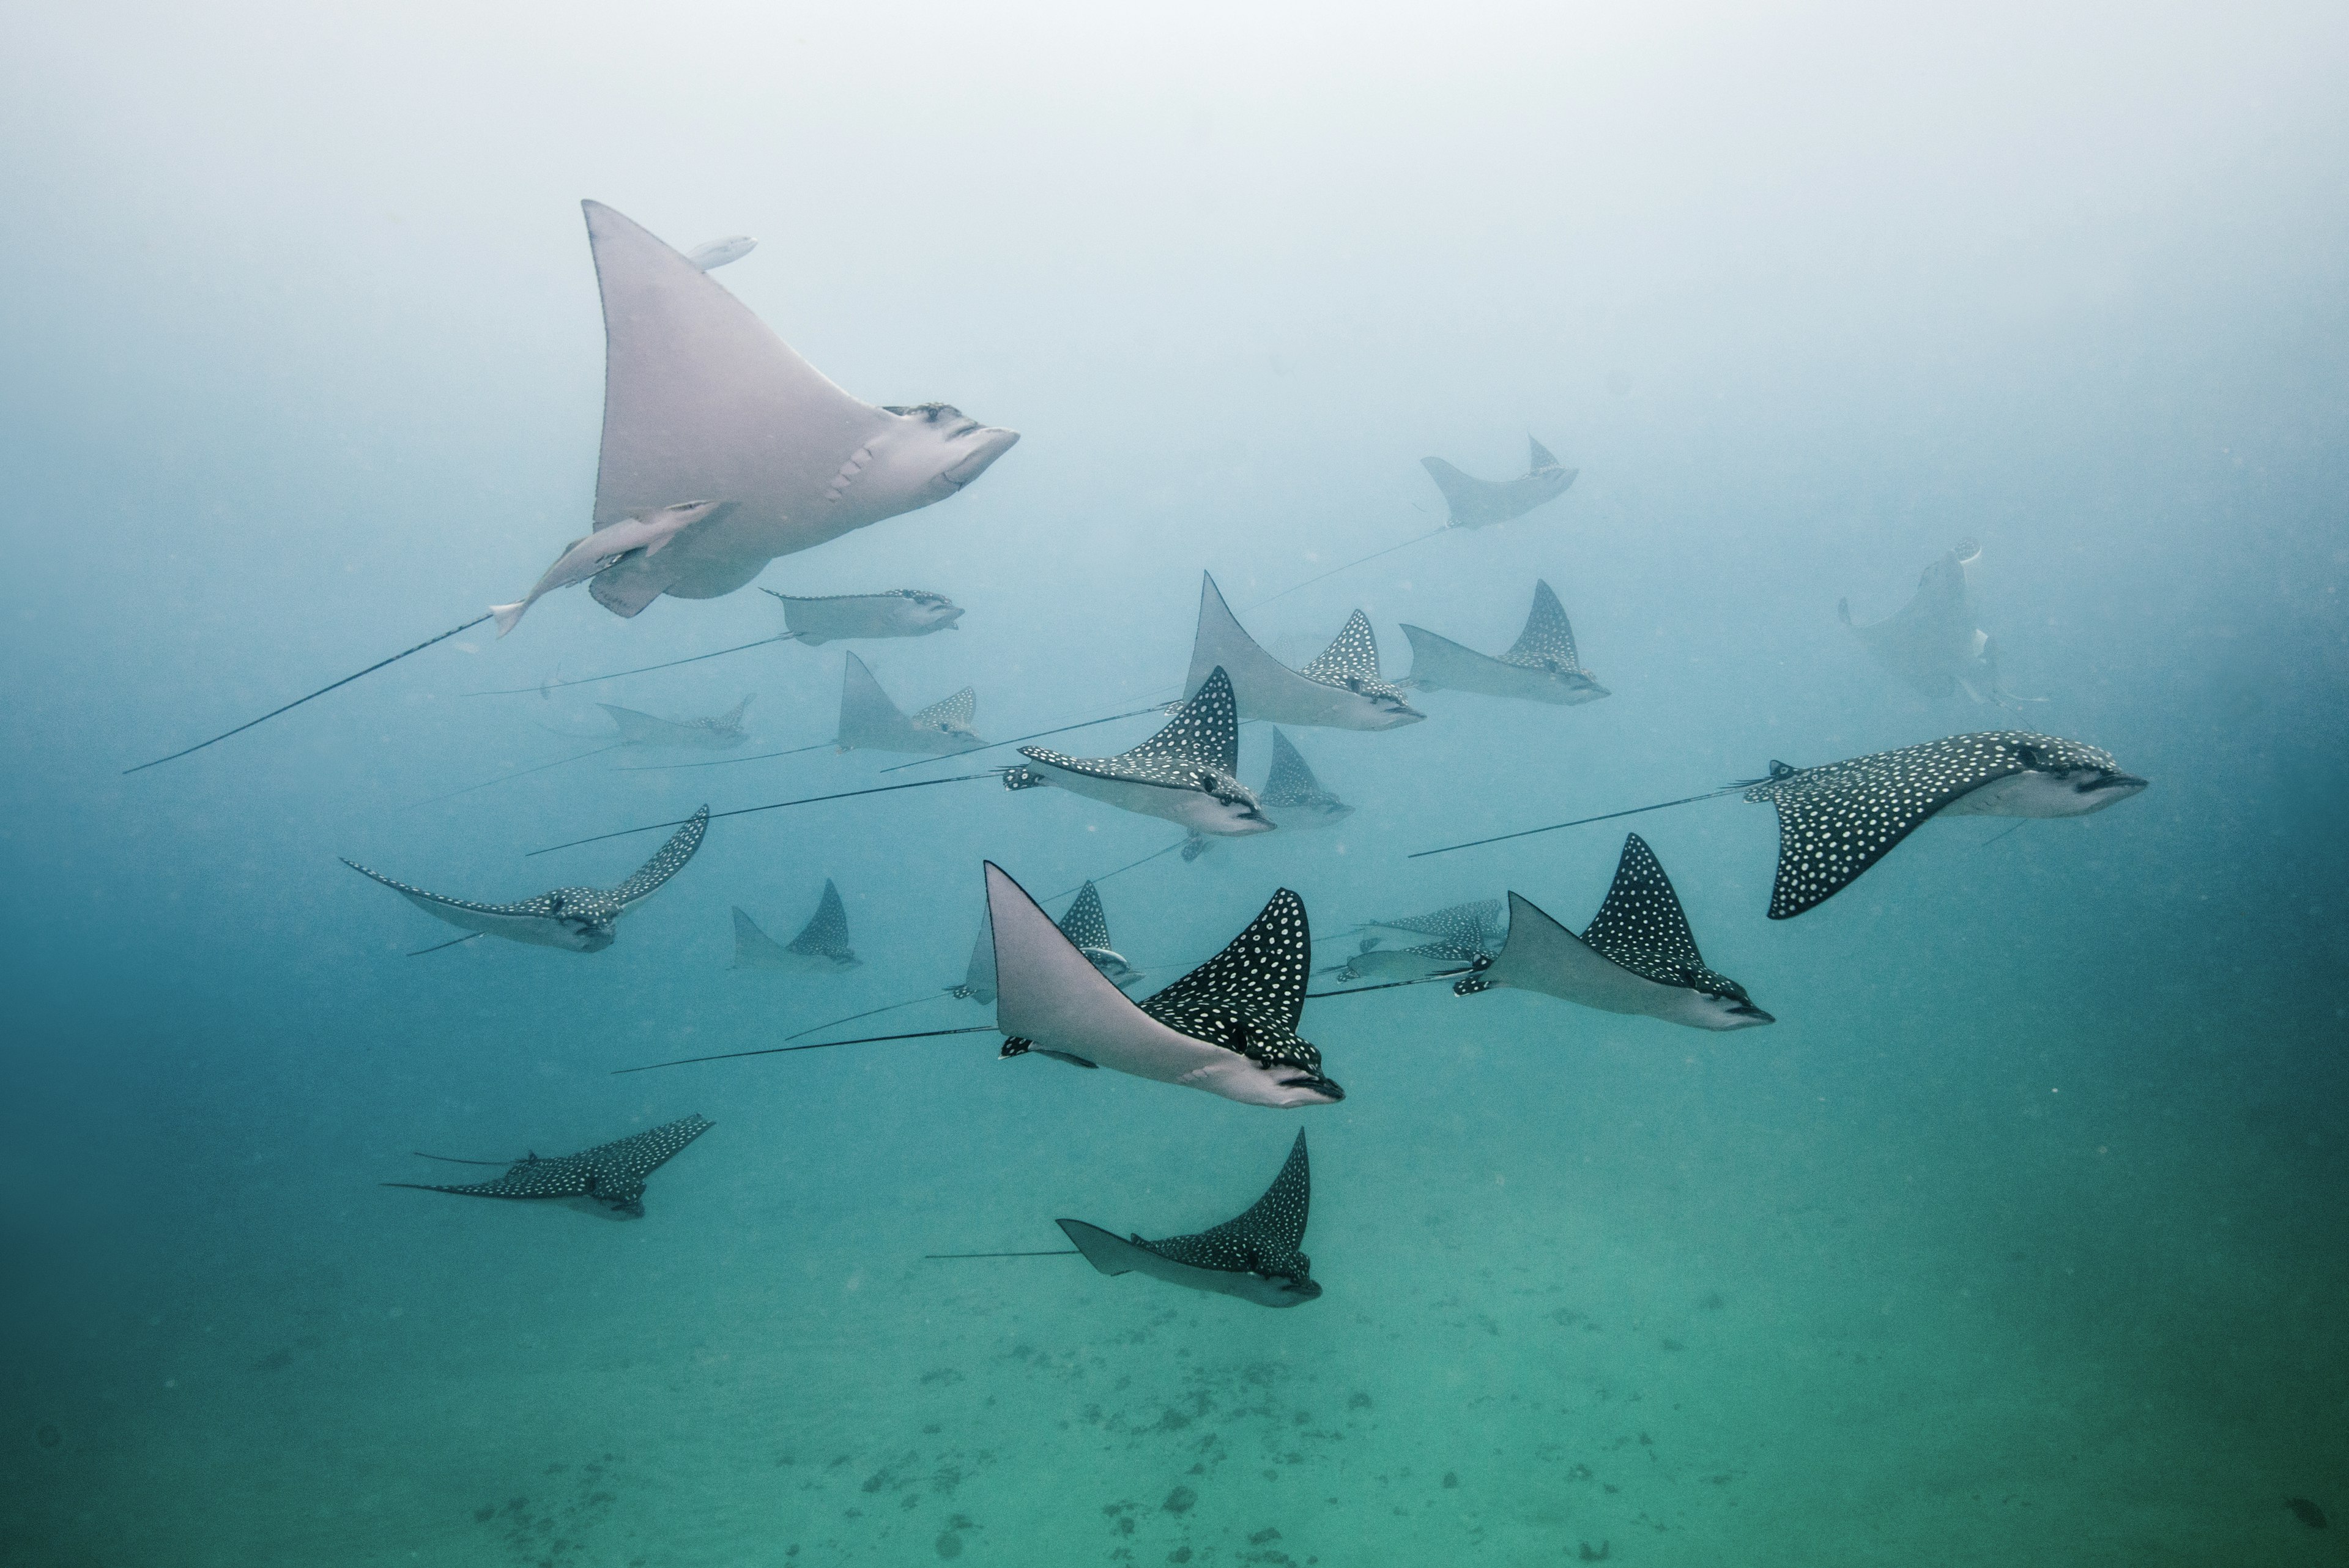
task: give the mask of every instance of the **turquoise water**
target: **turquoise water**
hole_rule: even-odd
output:
[[[2209,32],[2185,13],[1567,16],[1550,11],[1105,20],[1083,11],[323,16],[257,6],[28,18],[9,66],[1,442],[9,485],[6,1094],[0,1096],[0,1563],[721,1567],[792,1563],[2328,1563],[2349,1540],[2344,1041],[2344,340],[2340,18],[2274,5]],[[550,695],[469,696],[709,652],[781,629],[756,591],[612,618],[574,588],[169,767],[122,774],[522,593],[593,505],[604,344],[578,198],[604,199],[679,245],[750,232],[761,248],[716,275],[834,380],[877,403],[943,399],[1024,439],[966,493],[771,565],[760,583],[795,594],[935,588],[968,610],[953,633],[852,645],[908,710],[972,683],[989,739],[1145,705],[1183,679],[1202,568],[1292,665],[1364,608],[1396,678],[1409,621],[1491,652],[1515,638],[1536,577],[1557,587],[1607,700],[1561,710],[1433,691],[1408,729],[1289,733],[1352,817],[1142,864],[1101,888],[1116,946],[1160,983],[1213,954],[1286,885],[1337,961],[1356,922],[1517,891],[1579,929],[1635,826],[1671,871],[1703,951],[1778,1023],[1716,1035],[1526,994],[1421,988],[1309,1003],[1303,1023],[1346,1101],[1290,1113],[996,1051],[983,1033],[610,1076],[617,1066],[740,1050],[961,979],[990,857],[1041,895],[1151,855],[1178,830],[1066,794],[977,782],[718,822],[697,859],[590,956],[458,936],[337,861],[481,899],[625,877],[657,838],[525,853],[612,828],[910,778],[871,753],[631,774],[600,745],[599,699],[687,718],[753,696],[747,753],[831,735],[843,650],[780,645]],[[1928,563],[1964,537],[2023,724],[2106,748],[2152,789],[2085,820],[1933,823],[1820,909],[1768,922],[1774,821],[1734,797],[1420,861],[1409,852],[2016,721],[1900,687],[1836,619],[1890,614]],[[1311,1139],[1313,1303],[1280,1313],[1053,1258],[933,1262],[924,1253],[1056,1248],[1061,1215],[1162,1237],[1227,1220],[1264,1190],[1300,1125]],[[381,1187],[471,1176],[412,1158],[567,1153],[698,1111],[717,1126],[652,1178],[641,1221]],[[1580,474],[1566,496],[1505,527],[1442,535],[1259,602],[1444,521],[1420,457],[1516,474],[1530,431]],[[730,971],[732,905],[787,940],[832,877],[863,965],[834,976]],[[948,1029],[989,1016],[944,997],[843,1032]],[[1153,729],[1133,718],[1050,743],[1115,752]],[[1262,780],[1271,742],[1244,729],[1241,777]]]

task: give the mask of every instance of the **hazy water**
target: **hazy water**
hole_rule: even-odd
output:
[[[2344,1240],[2344,359],[2342,26],[2330,10],[1877,15],[1333,14],[1309,22],[901,10],[850,23],[762,9],[337,17],[254,7],[21,17],[6,65],[5,413],[8,1087],[0,1107],[0,1561],[30,1564],[1537,1562],[1910,1563],[2338,1562],[2284,1498],[2349,1515]],[[1620,824],[1408,863],[1410,850],[2002,722],[1993,710],[1915,701],[1868,665],[1833,612],[1889,613],[1935,554],[1979,538],[1986,616],[2035,726],[2109,748],[2155,788],[2085,822],[1935,825],[1815,914],[1766,923],[1772,821],[1733,799],[1641,818],[1705,950],[1781,1022],[1721,1037],[1519,996],[1399,992],[1308,1010],[1344,1105],[1291,1115],[994,1053],[984,1034],[612,1078],[611,1066],[739,1048],[959,977],[990,857],[1043,892],[1148,854],[1174,830],[1062,795],[968,784],[719,825],[697,861],[591,958],[487,942],[407,959],[451,932],[336,863],[484,898],[625,876],[651,839],[524,858],[559,838],[865,782],[891,759],[828,753],[686,774],[607,772],[616,753],[427,805],[426,798],[590,745],[598,698],[690,716],[743,696],[762,749],[830,734],[840,650],[771,648],[542,701],[465,694],[701,652],[779,628],[755,592],[614,621],[576,591],[166,770],[119,774],[515,595],[579,528],[592,500],[602,341],[576,198],[605,199],[675,243],[760,234],[723,281],[844,387],[879,401],[942,398],[1026,436],[968,494],[775,565],[761,581],[797,593],[931,587],[969,607],[957,633],[860,649],[908,708],[973,682],[989,736],[1139,704],[1181,679],[1202,567],[1242,606],[1441,521],[1421,454],[1509,474],[1531,431],[1582,476],[1522,524],[1418,545],[1244,617],[1293,662],[1365,607],[1398,674],[1403,619],[1497,649],[1547,577],[1611,699],[1563,712],[1439,693],[1409,730],[1294,736],[1352,819],[1141,867],[1103,888],[1118,945],[1171,978],[1293,886],[1321,930],[1513,888],[1578,924],[1604,894]],[[1058,1214],[1164,1235],[1227,1218],[1263,1189],[1300,1122],[1313,1139],[1315,1304],[1278,1314],[1047,1260],[938,1265],[925,1251],[1054,1246]],[[382,1189],[442,1154],[567,1151],[698,1109],[719,1126],[654,1180],[642,1223]],[[786,939],[833,877],[866,965],[820,980],[728,972],[733,903]],[[874,1021],[915,1030],[986,1016],[944,1001]]]

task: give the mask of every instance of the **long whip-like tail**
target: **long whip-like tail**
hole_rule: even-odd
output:
[[[1033,740],[1076,731],[1124,719],[1151,714],[1164,714],[1164,704],[1154,704],[1147,707],[1030,733],[955,753],[922,758],[880,770],[884,774],[974,754],[978,752],[1021,744]]]
[[[1009,1251],[994,1251],[922,1255],[925,1261],[1067,1256],[1082,1255],[1077,1248],[1053,1250]]]
[[[665,764],[644,764],[621,767],[613,771],[667,771],[723,765],[795,755],[834,744],[833,741],[823,741],[805,746],[741,757],[719,759],[689,763]]]
[[[155,767],[209,747],[242,732],[455,636],[492,618],[490,614],[483,614],[277,708],[254,719],[190,747],[122,771],[125,775]]]
[[[999,770],[949,777],[867,788],[767,804],[711,814],[709,821],[823,802],[1002,776]],[[603,834],[526,852],[528,857],[605,840],[684,826],[689,818],[667,821]]]
[[[1448,523],[1442,526],[1340,566],[1330,569],[1244,607],[1240,613],[1250,611],[1350,569],[1433,538],[1447,531],[1450,526]]]
[[[1763,780],[1748,780],[1738,782],[1702,794],[1643,806],[1599,815],[1413,853],[1405,858],[1420,858],[1603,821],[1723,797],[1752,787]]]
[[[828,1048],[834,1046],[920,1039],[979,1033],[996,1033],[996,1024],[983,1024],[957,1028],[775,1047],[689,1058],[613,1070],[611,1075],[619,1075],[680,1065]]]
[[[562,766],[616,750],[626,742],[615,742],[594,749],[513,773],[500,775],[441,794],[413,803],[409,809],[454,798],[503,783]]]
[[[446,950],[477,940],[489,933],[478,931],[461,937],[430,946],[425,949],[409,950],[405,956],[410,957],[422,956]]]
[[[787,632],[760,639],[750,642],[711,652],[615,672],[561,680],[553,680],[524,688],[493,690],[465,693],[469,697],[541,693],[581,684],[593,683],[709,659],[781,641],[794,639],[798,634]]]
[[[1350,996],[1384,990],[1416,986],[1456,980],[1474,971],[1473,967],[1463,968],[1421,978],[1316,992],[1310,992],[1304,993],[1307,1000]]]

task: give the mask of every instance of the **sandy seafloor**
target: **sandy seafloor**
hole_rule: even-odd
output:
[[[2222,1028],[2170,1022],[2170,1081],[2148,1088],[2127,1049],[2164,998],[1954,942],[1964,962],[1911,978],[1900,1020],[1850,1031],[1820,1022],[1717,1037],[1510,997],[1394,996],[1313,1004],[1308,1015],[1350,1099],[1306,1115],[1317,1187],[1308,1245],[1326,1295],[1287,1313],[1091,1272],[1078,1258],[926,1263],[924,1251],[1057,1246],[1056,1213],[1164,1235],[1227,1218],[1270,1180],[1296,1120],[1037,1060],[996,1064],[988,1036],[772,1061],[627,1079],[643,1124],[698,1106],[719,1124],[653,1180],[645,1222],[377,1189],[252,1150],[242,1190],[212,1192],[211,1221],[234,1234],[298,1206],[341,1241],[187,1259],[200,1290],[157,1289],[89,1311],[68,1333],[78,1366],[10,1367],[11,1398],[57,1440],[0,1448],[10,1564],[694,1565],[965,1563],[1366,1563],[1608,1562],[1661,1564],[2322,1563],[2341,1561],[2344,1531],[2307,1529],[2282,1503],[2343,1470],[2339,1141],[2288,1085],[2241,1107],[2241,1089],[2314,1022],[2286,1011]],[[1828,969],[1868,940],[1858,918],[1825,934]],[[2067,987],[2088,1023],[2049,1029],[2051,993]],[[373,1176],[419,1179],[414,1168],[369,1150]],[[2013,1004],[1964,1016],[1956,1001],[2004,991]],[[948,1002],[907,1027],[968,1021]],[[563,1147],[617,1131],[582,1120]]]

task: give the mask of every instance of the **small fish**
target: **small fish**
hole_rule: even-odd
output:
[[[703,520],[722,504],[719,501],[706,500],[678,503],[639,513],[606,525],[571,544],[521,602],[491,607],[500,638],[509,633],[535,601],[548,593],[589,579],[616,565],[635,552],[657,556],[684,530]]]
[[[738,234],[708,241],[686,254],[686,259],[706,273],[729,265],[748,255],[759,243],[753,236]]]

